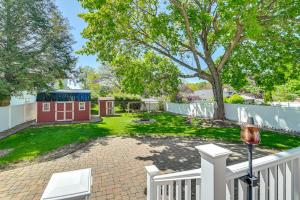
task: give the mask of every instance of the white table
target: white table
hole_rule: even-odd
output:
[[[54,173],[51,178],[41,198],[41,200],[67,200],[84,199],[88,199],[91,193],[92,178],[91,173],[91,168],[86,168],[88,169],[82,169],[78,170],[59,173]]]

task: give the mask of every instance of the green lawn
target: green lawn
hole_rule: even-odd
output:
[[[123,113],[113,117],[105,117],[103,122],[92,124],[79,124],[57,125],[47,125],[40,127],[36,127],[28,128],[18,133],[0,141],[0,149],[6,149],[13,148],[14,150],[4,157],[0,158],[0,165],[2,165],[23,160],[29,160],[68,144],[87,141],[94,138],[112,135],[123,135],[127,136],[146,135],[175,136],[190,136],[229,141],[234,142],[240,142],[240,128],[206,128],[188,125],[185,122],[185,117],[166,113],[156,113],[151,115],[151,118],[155,119],[157,123],[149,124],[137,124],[131,121],[141,116],[138,114],[133,114]],[[261,133],[262,139],[262,143],[260,146],[282,150],[300,146],[300,137],[281,134],[269,131],[264,131]]]
[[[94,115],[98,115],[98,104],[92,104],[91,108],[92,106],[91,110],[91,114]]]

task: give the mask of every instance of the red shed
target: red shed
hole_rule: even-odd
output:
[[[105,116],[114,115],[114,98],[112,97],[99,97],[99,104],[98,102],[99,108],[99,116]]]
[[[38,93],[37,98],[37,122],[50,122],[71,121],[85,121],[91,119],[91,100],[90,102],[91,96],[89,90],[55,90],[57,91]]]

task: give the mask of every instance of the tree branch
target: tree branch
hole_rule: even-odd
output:
[[[145,46],[154,50],[168,57],[175,62],[191,70],[196,72],[197,70],[197,68],[195,68],[178,59],[174,56],[167,52],[166,52],[159,48],[149,44],[147,42],[140,40],[136,38],[134,40],[139,43],[144,45]]]
[[[178,2],[175,0],[171,0],[171,3],[177,7],[180,11],[184,18],[185,24],[185,29],[187,33],[189,40],[190,45],[192,53],[198,69],[201,70],[201,66],[200,61],[198,57],[198,53],[197,52],[196,47],[192,33],[190,28],[190,24],[188,16],[186,12],[185,4],[182,4]]]
[[[198,77],[198,74],[196,73],[192,74],[179,74],[179,77],[184,78],[193,78]]]
[[[243,27],[241,23],[238,20],[237,23],[237,29],[235,35],[230,44],[226,50],[223,56],[222,55],[221,61],[218,66],[218,70],[221,71],[224,66],[229,59],[231,54],[233,51],[233,50],[241,40],[242,38]]]

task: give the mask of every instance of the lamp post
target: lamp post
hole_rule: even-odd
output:
[[[240,178],[248,185],[247,194],[248,200],[252,200],[253,199],[252,192],[253,187],[259,186],[258,185],[258,178],[254,176],[253,177],[252,163],[253,145],[259,144],[260,142],[260,138],[259,129],[258,127],[254,125],[254,121],[252,117],[249,117],[247,123],[247,124],[241,126],[241,140],[245,143],[247,144],[248,156],[248,160],[249,166],[248,171],[248,175],[245,175],[247,176]]]

